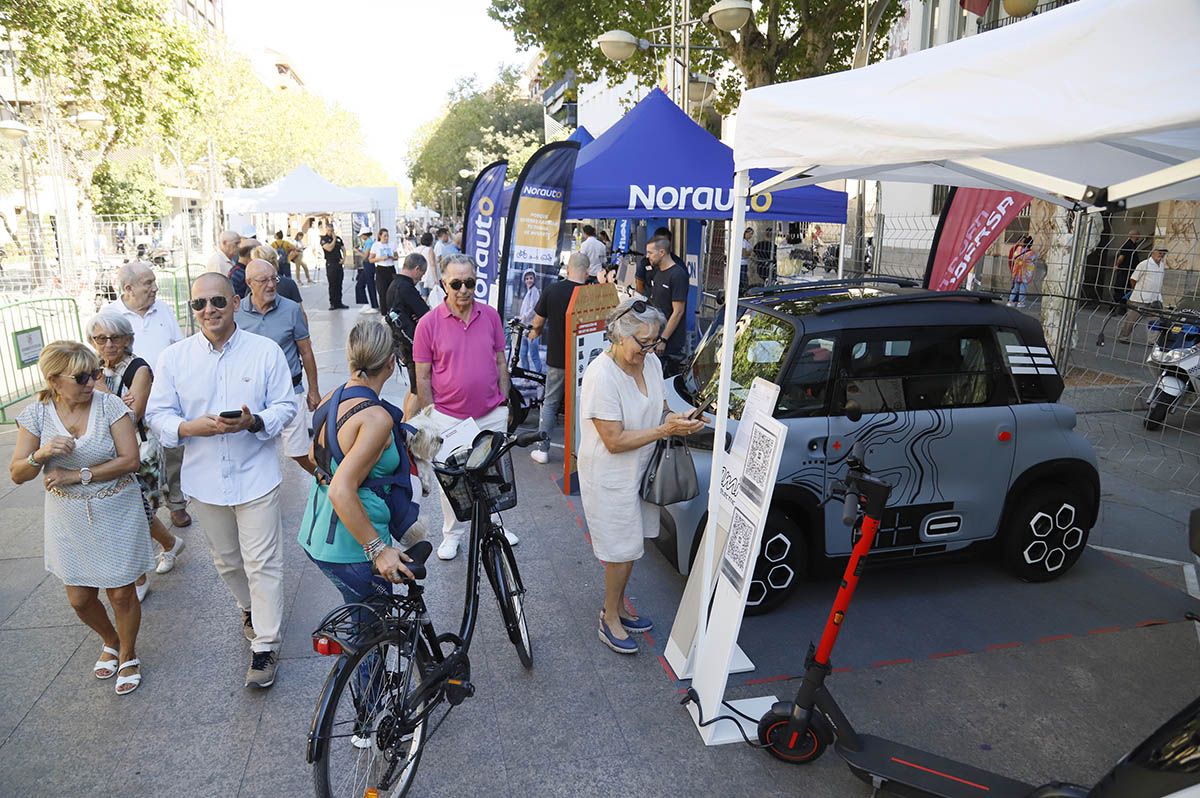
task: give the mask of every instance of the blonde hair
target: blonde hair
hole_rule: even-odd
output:
[[[44,347],[39,356],[38,364],[45,382],[45,387],[37,393],[37,400],[43,403],[56,395],[51,382],[54,377],[94,372],[100,368],[100,362],[96,353],[84,344],[79,342],[61,340],[52,342]]]
[[[251,252],[251,258],[265,260],[273,266],[278,268],[277,258],[277,254],[274,248],[263,245],[257,245]]]
[[[373,376],[381,370],[393,356],[393,343],[392,332],[386,325],[378,321],[365,319],[357,322],[350,332],[347,345],[347,355],[351,372],[363,376]]]

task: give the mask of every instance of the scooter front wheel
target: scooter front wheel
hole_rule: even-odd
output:
[[[807,764],[816,760],[822,755],[831,736],[828,732],[824,719],[819,713],[814,713],[804,735],[799,735],[789,730],[790,715],[781,713],[773,709],[763,716],[758,725],[758,739],[767,752],[777,759],[790,764]]]

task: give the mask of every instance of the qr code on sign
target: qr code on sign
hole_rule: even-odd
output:
[[[747,450],[740,489],[757,505],[761,507],[766,492],[770,468],[777,442],[777,438],[760,425],[755,424],[751,432],[751,436]]]
[[[723,573],[740,589],[742,581],[746,575],[751,553],[751,546],[755,530],[754,522],[735,508],[731,521],[724,554]]]

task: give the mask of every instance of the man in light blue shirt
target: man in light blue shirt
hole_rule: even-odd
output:
[[[145,418],[164,446],[186,445],[181,474],[182,490],[191,497],[219,573],[243,612],[243,633],[251,643],[252,659],[245,685],[269,688],[275,679],[283,610],[282,570],[283,561],[279,487],[281,480],[276,438],[296,413],[290,370],[281,348],[272,340],[238,329],[234,318],[240,303],[227,276],[209,272],[196,279],[191,288],[191,306],[200,332],[166,348],[158,360]]]

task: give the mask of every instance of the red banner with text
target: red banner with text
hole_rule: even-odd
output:
[[[950,190],[931,247],[925,282],[927,288],[937,291],[954,291],[960,288],[976,263],[1010,223],[1032,201],[1030,196],[1011,191],[955,187]]]

